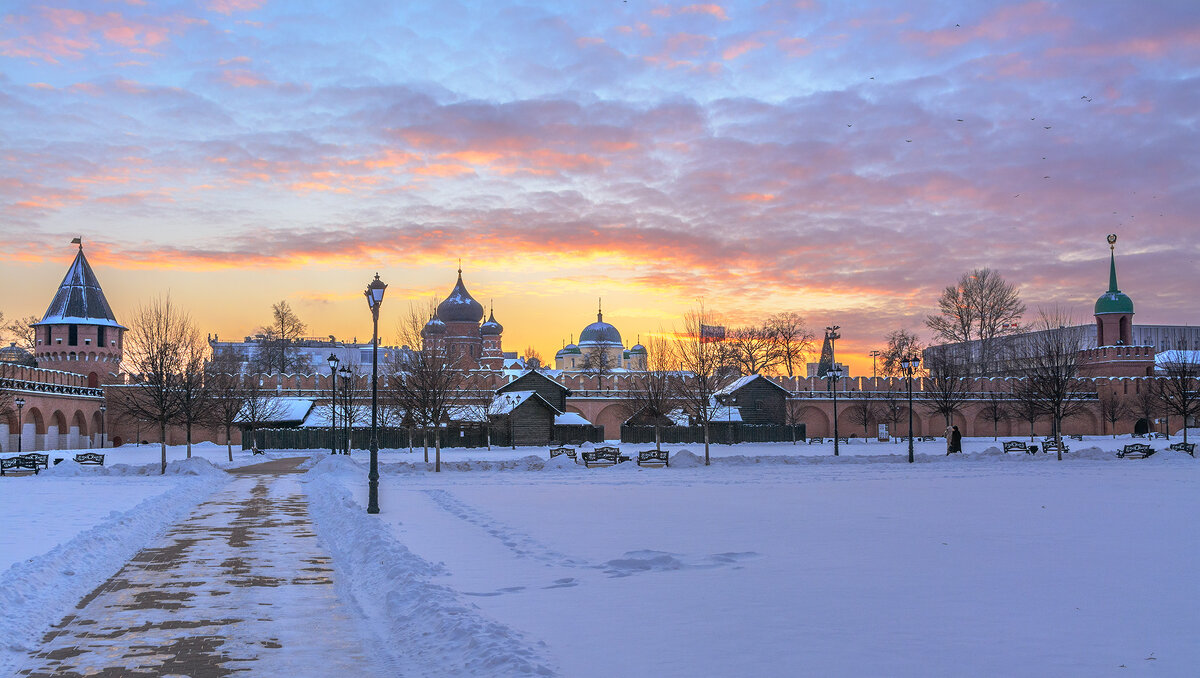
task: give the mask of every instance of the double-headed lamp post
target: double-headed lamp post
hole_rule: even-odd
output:
[[[826,376],[833,394],[834,455],[839,457],[839,442],[837,400],[837,381],[842,377],[844,373],[841,367],[836,362]]]
[[[337,435],[336,420],[337,398],[337,369],[340,361],[336,355],[332,351],[327,361],[331,370],[331,410],[330,415],[331,423],[330,427],[331,439],[331,455],[336,453],[336,443]]]
[[[920,358],[914,355],[903,358],[901,362],[902,369],[907,381],[908,411],[908,459],[909,463],[914,463],[913,420],[913,401],[912,382],[915,370],[919,368],[920,362]]]
[[[107,409],[105,404],[102,403],[99,407],[99,411],[101,415],[100,445],[102,449],[105,447],[105,437],[106,429],[105,414]]]
[[[368,514],[379,514],[378,495],[378,444],[377,429],[378,407],[378,329],[379,311],[387,285],[381,281],[377,273],[364,291],[373,319],[372,350],[372,390],[371,413],[370,458]]]
[[[338,372],[341,378],[343,402],[340,404],[343,408],[343,422],[342,441],[345,445],[343,453],[349,455],[350,451],[352,438],[353,410],[353,395],[351,391],[351,378],[352,374],[348,366],[343,365]]]
[[[17,451],[19,454],[22,450],[23,426],[22,410],[25,404],[24,398],[19,397],[14,400],[14,402],[18,409],[17,436]]]

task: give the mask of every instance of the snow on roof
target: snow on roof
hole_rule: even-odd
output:
[[[1168,350],[1157,353],[1155,357],[1156,366],[1160,369],[1164,369],[1166,365],[1171,363],[1182,364],[1195,364],[1200,365],[1200,351],[1190,350]]]
[[[729,395],[746,386],[755,380],[759,379],[763,379],[769,384],[783,390],[787,390],[762,375],[754,374],[740,377],[724,387],[716,391],[713,395]]]
[[[509,413],[531,398],[536,398],[542,402],[551,409],[557,412],[558,410],[555,408],[535,391],[511,391],[496,395],[491,404],[489,412],[494,415],[501,415]]]
[[[556,425],[593,425],[588,421],[579,414],[574,412],[569,412],[564,414],[556,415],[554,423]]]
[[[270,412],[271,416],[258,423],[261,424],[287,424],[298,425],[302,423],[313,408],[315,401],[308,398],[286,397],[277,397],[272,399],[266,409]],[[234,420],[238,423],[247,423],[245,416],[245,409],[243,409]]]

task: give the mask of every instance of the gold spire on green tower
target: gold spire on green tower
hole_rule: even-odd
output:
[[[1134,314],[1134,309],[1132,300],[1118,289],[1115,264],[1115,244],[1118,237],[1114,234],[1109,234],[1106,239],[1110,245],[1110,267],[1109,286],[1107,291],[1099,297],[1095,305],[1094,314],[1123,313]]]

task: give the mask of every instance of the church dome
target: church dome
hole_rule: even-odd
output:
[[[480,326],[480,334],[484,336],[497,336],[502,334],[503,330],[503,326],[494,320],[494,312],[491,312],[487,321]]]
[[[630,353],[636,355],[638,354],[643,355],[647,354],[645,347],[639,343],[634,346],[630,349]]]
[[[468,322],[479,323],[483,317],[483,306],[472,297],[465,287],[460,270],[456,284],[449,296],[437,306],[437,315],[440,320],[447,323],[452,322]]]
[[[579,347],[590,346],[613,346],[622,347],[623,345],[619,331],[613,325],[603,322],[602,313],[598,312],[596,322],[589,325],[580,333]]]
[[[32,354],[20,347],[16,346],[15,342],[10,342],[10,346],[0,348],[0,363],[5,363],[31,367],[36,367],[36,362]]]
[[[1134,309],[1132,299],[1118,290],[1114,292],[1107,292],[1103,294],[1096,300],[1094,314],[1119,313],[1123,313],[1134,314]]]
[[[572,343],[567,345],[556,354],[556,356],[569,355],[580,355],[581,353],[580,349],[576,344]]]
[[[433,317],[424,327],[424,331],[428,334],[444,334],[447,328],[443,322],[437,317]]]

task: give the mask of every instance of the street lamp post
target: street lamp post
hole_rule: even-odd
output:
[[[350,388],[351,380],[351,372],[347,366],[343,365],[339,371],[342,383],[342,388],[343,426],[342,437],[344,445],[343,449],[343,454],[350,455],[352,426],[353,422],[352,411],[353,406],[352,393]]]
[[[839,442],[837,400],[837,382],[843,375],[843,371],[835,362],[834,367],[828,372],[827,376],[833,395],[833,413],[834,435],[834,452],[835,456],[839,456]]]
[[[22,450],[23,426],[22,410],[25,403],[24,398],[17,397],[14,401],[18,410],[18,426],[17,451],[19,454]]]
[[[873,379],[877,377],[876,363],[876,359],[884,353],[878,350],[872,350],[869,355],[872,357],[872,377]]]
[[[103,450],[105,446],[106,426],[105,415],[107,409],[105,404],[101,404],[99,407],[101,418],[100,445]]]
[[[331,441],[331,455],[336,454],[336,444],[337,434],[336,421],[337,399],[337,368],[340,361],[334,353],[331,353],[328,359],[328,363],[331,370],[331,413],[330,417],[331,421],[330,427]]]
[[[377,429],[378,407],[378,329],[379,311],[387,285],[381,281],[377,273],[364,291],[373,319],[372,352],[372,384],[370,454],[368,514],[379,514],[378,495],[378,444]]]
[[[913,419],[913,404],[912,383],[914,371],[919,368],[920,358],[916,356],[908,356],[902,360],[901,365],[907,381],[908,411],[908,459],[909,463],[914,463]]]

